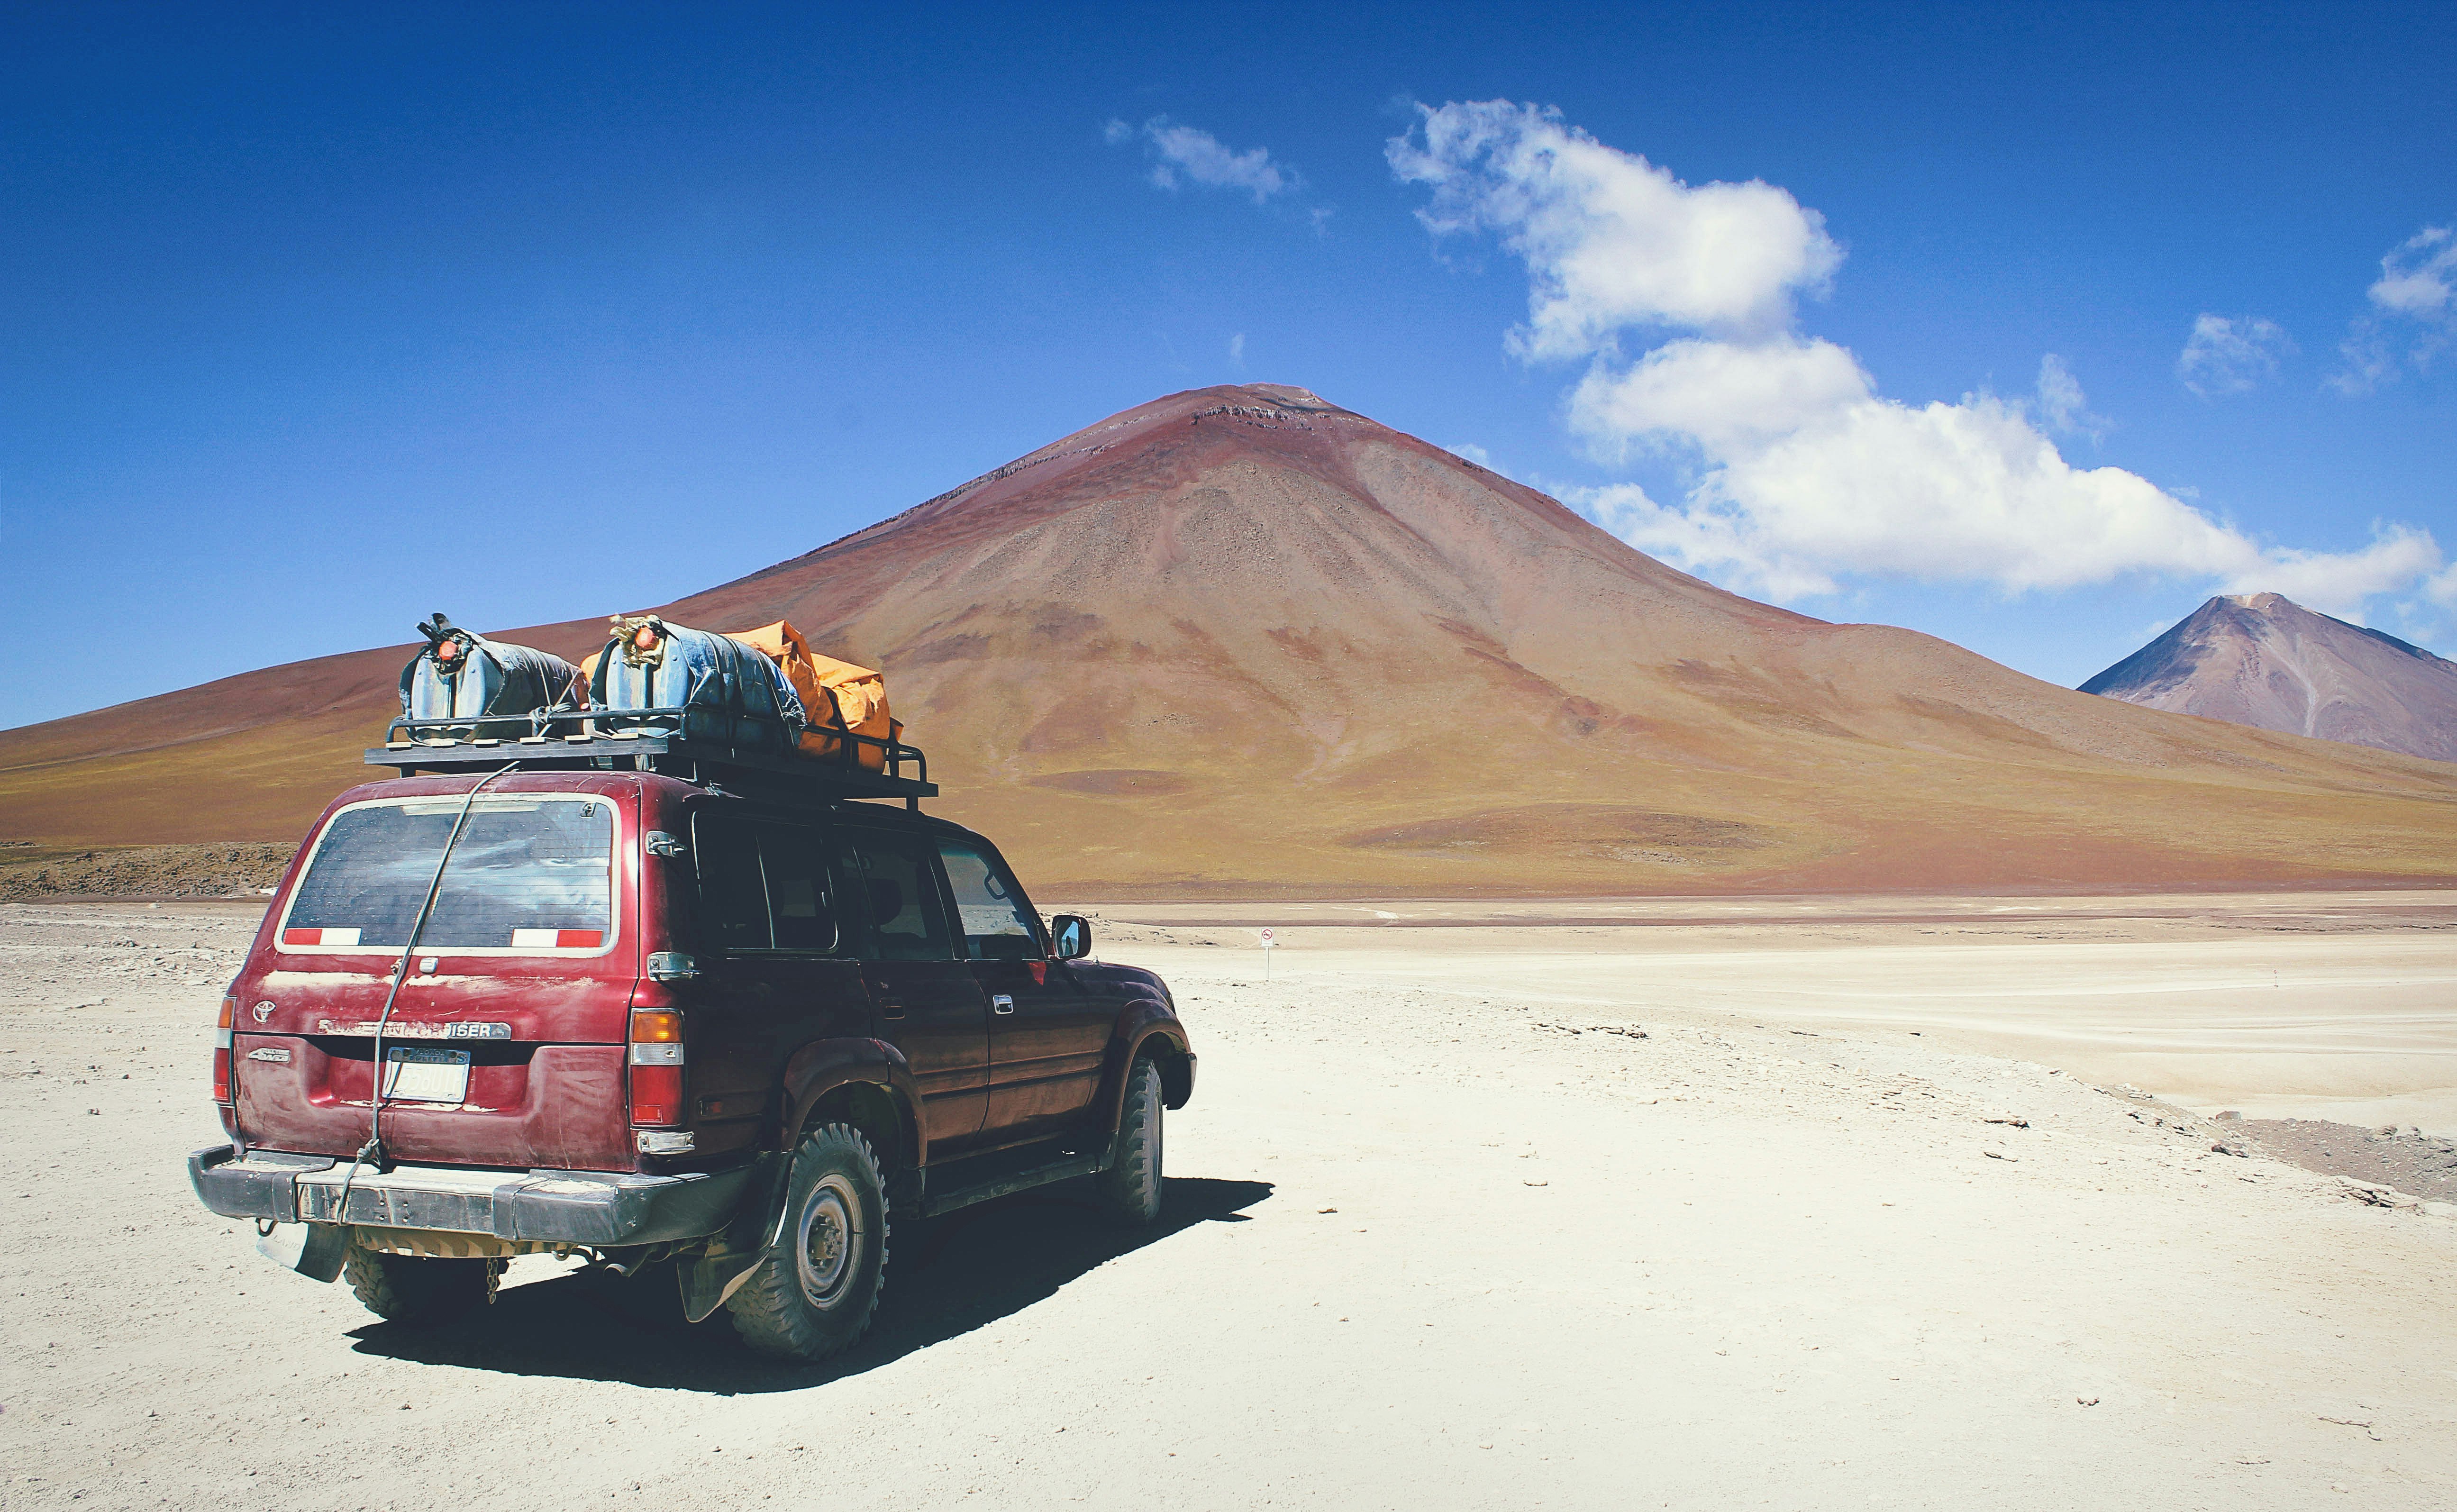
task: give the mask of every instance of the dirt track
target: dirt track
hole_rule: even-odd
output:
[[[0,906],[0,1142],[13,1168],[0,1273],[12,1295],[0,1343],[0,1452],[10,1506],[597,1506],[653,1496],[679,1504],[1041,1505],[2073,1507],[2121,1500],[2144,1507],[2439,1507],[2457,1502],[2457,1374],[2449,1370],[2457,1224],[2447,1205],[2375,1207],[2335,1178],[2209,1150],[2225,1127],[2029,1063],[1933,1048],[1900,1027],[1848,1027],[1683,1006],[1676,974],[1642,983],[1651,1006],[1567,992],[1491,951],[1428,970],[1423,931],[1394,932],[1380,952],[1286,949],[1267,987],[1252,949],[1113,927],[1107,953],[1167,971],[1205,1058],[1196,1104],[1170,1124],[1168,1219],[1146,1235],[1104,1232],[1064,1190],[896,1229],[889,1297],[872,1338],[830,1367],[789,1371],[752,1360],[721,1326],[681,1327],[665,1296],[526,1259],[488,1314],[436,1335],[375,1323],[343,1292],[277,1272],[188,1195],[180,1157],[217,1135],[202,1089],[213,1006],[252,921],[231,906]],[[2373,938],[2348,935],[2349,970]]]

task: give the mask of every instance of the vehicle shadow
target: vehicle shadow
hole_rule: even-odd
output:
[[[1246,1211],[1273,1194],[1268,1182],[1168,1177],[1160,1221],[1140,1231],[1109,1227],[1083,1180],[1001,1198],[935,1219],[898,1221],[892,1231],[887,1288],[870,1331],[852,1351],[817,1365],[795,1365],[756,1356],[739,1343],[723,1308],[696,1326],[684,1322],[671,1271],[660,1268],[630,1280],[602,1273],[583,1273],[506,1289],[495,1304],[444,1327],[422,1329],[380,1321],[351,1334],[358,1353],[424,1363],[519,1375],[585,1378],[727,1395],[795,1391],[866,1372],[1026,1308],[1099,1266],[1204,1223],[1249,1221]]]

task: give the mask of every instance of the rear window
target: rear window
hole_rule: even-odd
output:
[[[420,949],[483,954],[597,954],[614,943],[611,900],[612,806],[606,798],[576,796],[482,796],[471,810],[419,942]],[[278,938],[282,951],[399,950],[408,938],[464,800],[449,798],[369,802],[344,809],[328,824],[292,898]]]

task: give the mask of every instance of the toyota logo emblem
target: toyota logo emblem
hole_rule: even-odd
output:
[[[262,1001],[255,1005],[252,1010],[253,1016],[258,1025],[267,1024],[275,1009],[275,1004],[269,1001]]]

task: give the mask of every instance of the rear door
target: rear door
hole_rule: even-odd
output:
[[[785,1064],[797,1049],[816,1039],[870,1035],[871,1005],[838,907],[845,888],[831,832],[815,825],[702,808],[693,819],[692,850],[699,884],[694,937],[705,956],[705,979],[691,994],[687,1022],[689,1115],[700,1154],[746,1149],[755,1145],[763,1117],[773,1115]]]
[[[995,850],[971,839],[941,836],[936,841],[956,910],[959,942],[991,1005],[988,1127],[1001,1140],[1055,1135],[1075,1125],[1091,1106],[1101,1079],[1110,1031],[1065,963],[1050,961],[1037,913]]]
[[[859,886],[848,889],[864,909],[866,931],[861,965],[875,1010],[878,1035],[904,1054],[923,1101],[920,1117],[934,1158],[980,1142],[986,1113],[989,1002],[966,961],[958,959],[933,843],[927,835],[866,825],[843,831]]]
[[[524,792],[508,781],[478,797],[462,824],[463,793],[376,799],[342,807],[326,824],[238,989],[233,1046],[237,1128],[252,1144],[278,1150],[345,1155],[366,1143],[381,1089],[381,1133],[388,1156],[398,1160],[515,1168],[624,1169],[632,1163],[623,1076],[628,1005],[636,972],[636,788]],[[380,1067],[376,1031],[394,971],[457,822],[462,828],[383,1034]]]

